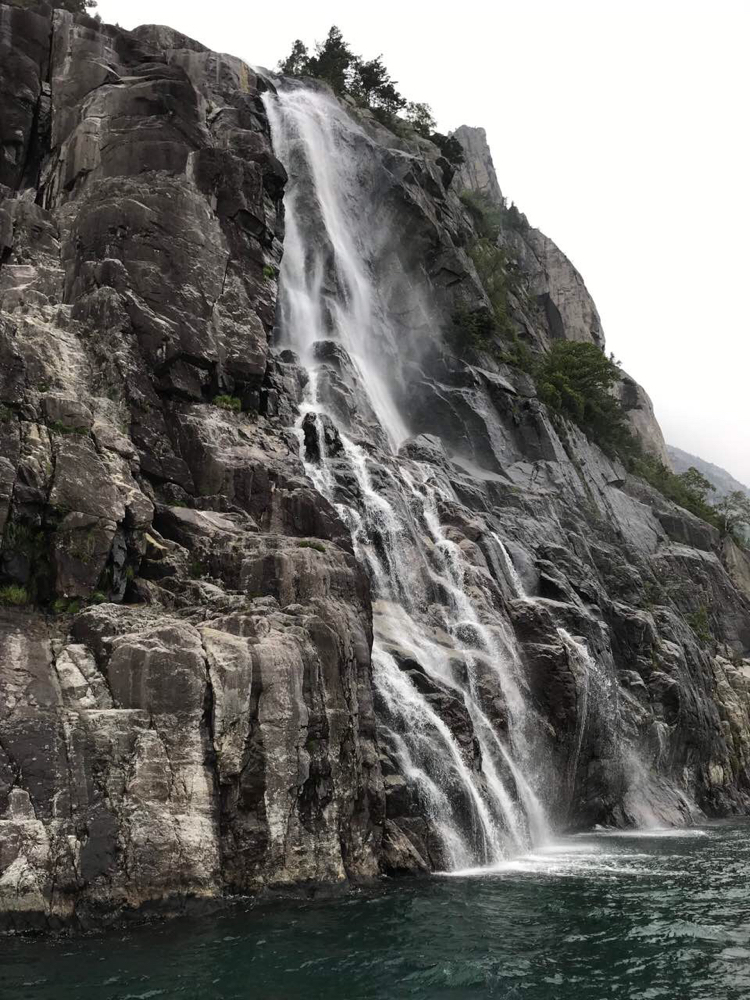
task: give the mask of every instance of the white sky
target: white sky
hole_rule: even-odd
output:
[[[130,28],[142,23],[166,23],[215,49],[230,52],[255,65],[275,66],[298,36],[310,45],[336,23],[354,50],[368,58],[380,54],[405,97],[430,103],[443,132],[464,123],[486,127],[501,188],[571,259],[582,274],[602,316],[608,346],[651,395],[667,440],[723,467],[750,485],[750,337],[748,272],[750,263],[750,56],[750,0],[500,0],[463,3],[327,0],[243,2],[228,0],[98,0],[102,19]]]

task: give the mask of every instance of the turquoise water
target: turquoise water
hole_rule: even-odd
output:
[[[507,998],[530,1000],[659,1000],[748,1000],[750,993],[750,824],[734,823],[691,831],[628,835],[581,835],[504,866],[495,872],[386,883],[374,892],[358,892],[336,900],[255,904],[230,915],[197,918],[91,938],[48,940],[0,939],[0,996],[5,1000],[130,1000],[137,998],[202,998],[206,1000],[365,1000]]]

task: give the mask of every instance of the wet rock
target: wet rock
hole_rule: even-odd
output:
[[[467,248],[478,234],[457,194],[466,187],[502,198],[482,134],[461,128],[469,157],[454,177],[430,141],[397,137],[367,113],[347,105],[359,123],[339,152],[356,157],[363,201],[347,206],[366,233],[372,191],[382,240],[372,240],[366,275],[384,294],[361,355],[334,338],[333,301],[347,293],[314,196],[303,194],[311,237],[324,257],[325,335],[313,346],[320,414],[303,417],[304,457],[333,483],[324,496],[305,472],[297,434],[308,376],[295,353],[273,347],[287,175],[273,151],[259,77],[244,64],[159,25],[127,32],[69,12],[0,6],[0,86],[8,112],[0,128],[0,581],[22,604],[0,608],[0,912],[7,927],[94,926],[152,907],[294,883],[341,882],[445,867],[449,860],[434,814],[400,753],[408,728],[390,717],[371,649],[395,656],[395,672],[441,732],[441,805],[464,829],[468,857],[488,857],[479,808],[503,787],[511,805],[497,826],[502,840],[518,811],[521,841],[528,821],[526,774],[557,825],[685,820],[696,807],[721,815],[750,807],[748,685],[750,573],[745,555],[606,456],[576,428],[550,418],[527,373],[482,351],[460,357],[445,337],[457,312],[489,308]],[[526,293],[513,296],[511,320],[522,342],[540,350],[557,337],[605,344],[596,308],[575,268],[542,233],[523,226],[504,228],[500,239]],[[645,393],[626,377],[621,390],[643,444],[660,456],[660,433]],[[370,401],[377,366],[408,427],[389,438]],[[373,523],[368,545],[387,582],[359,555],[365,518]],[[366,476],[352,464],[343,436],[353,441]],[[514,771],[497,746],[516,754]]]

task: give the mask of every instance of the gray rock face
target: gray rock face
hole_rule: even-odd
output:
[[[391,365],[393,393],[411,435],[391,453],[355,364],[337,341],[316,344],[320,393],[332,416],[296,426],[308,376],[294,352],[274,347],[278,272],[283,250],[285,171],[275,155],[261,93],[269,86],[241,62],[160,26],[129,32],[65,12],[0,6],[0,92],[7,114],[0,127],[0,799],[0,921],[10,927],[91,926],[153,906],[172,913],[187,901],[292,884],[336,883],[441,866],[441,845],[398,755],[399,736],[372,668],[373,632],[403,678],[451,735],[459,760],[485,795],[488,781],[477,722],[459,691],[468,665],[451,652],[443,681],[393,624],[393,601],[372,601],[370,575],[342,512],[365,505],[339,424],[361,450],[372,488],[396,510],[411,539],[397,554],[406,571],[455,553],[480,624],[499,629],[518,654],[524,690],[543,738],[549,816],[561,825],[643,821],[644,800],[660,819],[747,810],[750,800],[750,707],[746,657],[750,648],[750,573],[746,555],[607,458],[574,427],[553,423],[523,371],[480,354],[459,360],[441,334],[458,308],[479,309],[487,300],[465,247],[476,235],[456,193],[466,186],[501,198],[488,150],[463,129],[469,163],[452,183],[430,143],[402,140],[356,109],[362,191],[378,203],[378,222],[392,238],[372,249],[372,276],[382,289],[396,337],[374,347]],[[529,342],[544,346],[556,335],[604,344],[598,315],[576,270],[541,233],[504,233],[535,301],[514,303],[513,319]],[[490,663],[477,670],[475,697],[495,734],[507,735],[511,707]],[[425,641],[449,648],[441,617],[452,596],[437,571],[419,613]],[[651,765],[635,804],[612,727]],[[593,675],[582,651],[584,642],[612,700],[599,715],[588,710]],[[636,386],[633,404],[654,451],[662,447],[647,399]],[[404,483],[436,483],[439,500],[426,514]],[[330,481],[307,476],[302,459],[319,470],[325,457]],[[461,809],[461,791],[445,781],[448,805]]]
[[[249,68],[162,27],[128,33],[83,16],[2,6],[1,11],[3,119],[0,282],[2,571],[5,581],[24,588],[27,609],[3,609],[0,663],[0,910],[8,926],[86,923],[156,902],[168,909],[181,899],[250,891],[264,885],[371,878],[377,871],[384,801],[376,744],[370,673],[371,608],[366,577],[350,555],[351,541],[333,509],[306,482],[289,426],[304,377],[293,359],[275,357],[269,347],[281,250],[284,171],[273,154],[258,82]],[[322,551],[300,545],[310,535]]]

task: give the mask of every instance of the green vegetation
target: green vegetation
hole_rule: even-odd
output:
[[[685,615],[686,620],[694,632],[697,638],[703,643],[710,643],[713,637],[710,628],[709,618],[707,609],[705,605],[701,605],[697,611]]]
[[[241,411],[241,401],[238,397],[230,395],[217,395],[212,399],[213,405],[226,410],[237,412]]]
[[[629,428],[625,409],[614,391],[623,378],[619,363],[592,343],[556,340],[545,355],[537,357],[520,340],[513,324],[509,296],[511,292],[522,301],[524,294],[513,267],[497,240],[505,224],[505,208],[494,206],[485,199],[471,194],[463,197],[474,218],[479,236],[468,250],[491,306],[471,311],[459,308],[454,315],[449,338],[458,354],[470,349],[488,352],[498,360],[520,367],[532,375],[540,400],[546,404],[552,415],[567,418],[578,426],[612,458],[619,458],[631,471],[645,480],[669,499],[720,530],[723,537],[730,536],[740,545],[747,546],[747,531],[750,524],[750,498],[738,491],[714,504],[708,500],[714,486],[693,467],[678,476],[657,459],[645,453]]]
[[[630,449],[630,469],[637,475],[644,479],[666,497],[710,524],[719,527],[715,511],[707,499],[708,492],[714,488],[694,467],[682,474],[677,475],[656,458],[645,454],[638,446],[637,442],[633,439]]]
[[[496,204],[487,196],[479,192],[466,190],[461,193],[460,198],[472,217],[478,233],[483,237],[496,241],[503,230],[511,230],[524,231],[530,228],[527,218],[513,203],[509,205],[504,198],[501,204]]]
[[[474,223],[477,237],[468,250],[491,306],[473,310],[457,309],[448,338],[459,355],[468,350],[485,351],[499,360],[522,368],[533,377],[540,401],[544,402],[561,430],[561,417],[573,422],[610,457],[619,459],[631,470],[672,501],[718,529],[724,537],[732,537],[737,544],[747,548],[750,537],[750,498],[738,490],[712,505],[709,496],[715,488],[695,467],[678,476],[655,457],[646,454],[629,427],[626,412],[615,391],[623,376],[618,362],[592,343],[555,340],[548,353],[539,357],[520,341],[513,322],[509,294],[534,308],[500,239],[503,232],[528,228],[528,221],[513,205],[497,204],[477,192],[464,191],[460,197]]]
[[[612,356],[608,357],[595,344],[562,340],[553,342],[552,347],[537,366],[534,374],[539,397],[552,411],[560,413],[572,420],[609,455],[627,455],[632,451],[634,440],[627,426],[625,411],[613,391],[622,376],[619,366]]]
[[[475,266],[477,273],[491,304],[496,334],[507,337],[512,335],[513,329],[511,321],[508,294],[512,289],[513,283],[506,252],[487,238],[480,238],[469,248],[469,254]]]
[[[454,348],[460,352],[469,347],[479,350],[494,351],[494,338],[497,332],[497,325],[492,311],[485,307],[472,311],[460,309],[453,314],[453,326],[451,332],[451,339]]]
[[[479,193],[465,191],[460,197],[473,219],[478,236],[468,250],[491,306],[471,311],[459,308],[454,315],[449,338],[458,354],[470,349],[483,351],[532,374],[540,400],[545,403],[552,415],[570,419],[610,457],[621,459],[627,467],[671,500],[720,530],[723,537],[730,536],[740,545],[746,545],[750,516],[750,498],[740,491],[712,504],[708,498],[714,486],[693,467],[678,476],[653,456],[647,455],[631,432],[624,409],[614,390],[623,378],[619,363],[592,343],[555,340],[547,354],[537,357],[520,341],[513,322],[509,296],[512,292],[521,301],[528,299],[514,267],[499,240],[503,231],[528,227],[526,218],[512,206],[498,205]]]
[[[301,548],[313,549],[319,552],[325,552],[326,550],[325,546],[321,543],[316,541],[307,540],[303,540],[298,542],[298,547]]]
[[[74,614],[81,610],[81,600],[77,598],[56,598],[53,603],[52,608],[55,614],[66,614],[64,613]]]
[[[269,265],[264,265],[262,271],[263,275],[266,280],[272,280],[276,278],[276,271],[274,267]]]
[[[461,196],[473,219],[478,237],[467,249],[492,308],[471,311],[460,309],[455,312],[449,337],[455,350],[461,354],[467,347],[490,352],[500,361],[509,363],[531,373],[535,364],[532,352],[520,339],[512,320],[509,296],[512,292],[521,301],[528,300],[528,294],[522,286],[517,268],[509,258],[505,248],[497,242],[503,228],[507,228],[507,206],[497,206],[486,197],[472,192],[466,192]]]
[[[57,420],[49,425],[49,430],[53,432],[65,435],[74,434],[85,436],[88,435],[89,431],[87,427],[76,427],[64,424],[61,420]]]
[[[3,550],[7,550],[19,552],[34,558],[38,556],[45,545],[45,536],[42,530],[24,523],[10,520],[6,525],[2,544]]]
[[[30,600],[29,595],[25,587],[14,584],[10,584],[0,588],[0,605],[8,607],[13,606],[18,607],[27,605]]]
[[[339,28],[332,26],[324,42],[316,43],[314,55],[309,53],[306,45],[299,39],[294,42],[290,55],[279,63],[279,72],[291,76],[310,76],[327,81],[337,94],[350,96],[359,106],[369,109],[381,123],[398,132],[404,119],[414,131],[436,143],[445,157],[458,166],[464,159],[462,148],[457,140],[435,131],[436,122],[428,105],[420,102],[408,102],[399,92],[380,56],[367,61],[354,53],[345,41]]]

